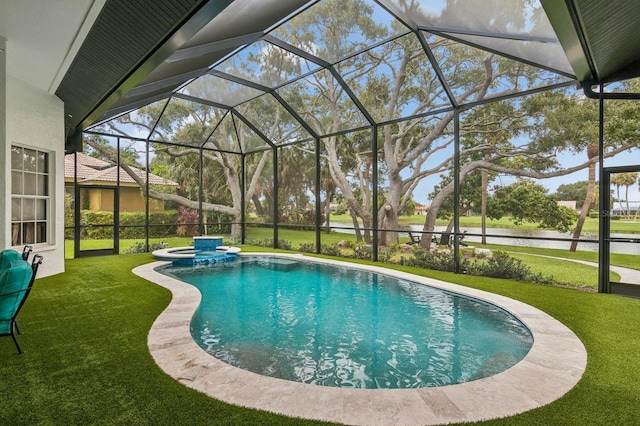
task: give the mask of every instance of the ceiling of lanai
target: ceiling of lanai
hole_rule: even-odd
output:
[[[140,0],[133,2],[114,0],[59,0],[55,2],[32,0],[0,0],[0,36],[7,38],[7,72],[55,93],[65,102],[67,131],[70,135],[77,126],[83,127],[177,93],[185,97],[191,96],[188,83],[199,77],[217,81],[234,92],[231,98],[208,99],[209,105],[231,107],[262,93],[278,93],[289,82],[320,68],[339,73],[342,60],[360,52],[366,43],[355,43],[351,52],[346,46],[342,57],[320,57],[314,45],[287,37],[287,19],[303,19],[313,23],[313,16],[327,1],[230,0],[216,1],[192,0]],[[374,19],[386,26],[389,32],[379,39],[367,39],[366,44],[377,46],[412,33],[428,45],[439,36],[552,71],[566,79],[576,78],[585,84],[634,77],[640,75],[640,33],[634,28],[640,17],[640,6],[634,1],[565,0],[516,1],[512,0],[459,0],[455,2],[442,0],[364,0]],[[305,65],[296,73],[279,76],[280,80],[263,80],[234,65],[262,49],[275,49],[298,56]]]

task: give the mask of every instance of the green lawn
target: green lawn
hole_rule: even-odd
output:
[[[474,244],[475,246],[510,252],[512,256],[520,258],[535,273],[540,273],[544,276],[552,276],[555,282],[565,285],[593,289],[597,288],[598,276],[597,267],[578,264],[574,262],[543,258],[534,255],[554,256],[560,258],[583,260],[598,263],[598,254],[594,252],[579,251],[571,253],[567,250],[525,247],[490,244],[486,245]],[[296,250],[302,243],[310,243],[315,244],[315,232],[289,229],[279,229],[279,239],[288,241]],[[624,254],[611,254],[611,265],[625,267],[640,270],[640,256]],[[265,241],[273,239],[273,230],[269,228],[249,227],[247,231],[247,242]],[[322,244],[332,245],[344,240],[356,241],[353,235],[333,232],[329,233],[322,232],[321,237]],[[168,243],[170,247],[176,247],[192,245],[192,237],[162,238],[163,242]],[[105,242],[98,240],[87,240],[83,242],[87,248],[101,247]],[[122,253],[133,245],[137,240],[120,240],[120,249]],[[66,250],[67,258],[73,258],[73,241],[66,241]],[[616,273],[611,273],[611,280],[616,281],[620,279]],[[152,239],[151,243],[157,243],[161,239]]]
[[[539,273],[545,276],[552,276],[555,282],[562,285],[567,285],[575,287],[581,287],[597,289],[598,283],[598,270],[596,267],[580,264],[575,262],[552,259],[544,257],[521,253],[510,253],[511,257],[522,260],[531,270],[534,273]],[[613,281],[619,281],[620,277],[617,273],[611,272],[609,277]]]
[[[541,229],[535,224],[526,222],[521,225],[515,225],[509,218],[505,217],[498,220],[487,219],[487,228],[499,228],[528,230],[532,231]],[[611,233],[640,233],[640,220],[636,222],[632,220],[611,220]],[[398,224],[402,227],[407,227],[410,225],[423,225],[425,220],[425,216],[417,215],[400,216]],[[460,227],[481,227],[481,216],[461,216],[460,221]],[[587,218],[583,227],[583,232],[597,234],[599,227],[599,218]],[[350,215],[331,215],[330,219],[332,223],[353,223]],[[437,225],[444,226],[448,224],[448,220],[438,220]],[[572,236],[567,233],[567,237]]]
[[[153,260],[149,254],[138,254],[67,260],[66,273],[37,280],[34,289],[19,318],[22,334],[19,338],[25,353],[19,357],[10,338],[0,338],[0,395],[0,424],[22,425],[95,424],[122,425],[193,425],[318,424],[233,406],[209,398],[178,383],[159,369],[149,354],[146,339],[151,324],[171,299],[168,291],[133,275],[130,271],[135,266]],[[587,370],[579,384],[561,399],[544,407],[506,419],[482,422],[486,425],[637,425],[640,402],[640,341],[636,327],[640,322],[640,300],[560,288],[417,269],[390,265],[394,268],[505,295],[532,305],[548,313],[571,328],[585,344],[588,354]]]

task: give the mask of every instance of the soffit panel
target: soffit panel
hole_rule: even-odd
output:
[[[112,92],[125,76],[129,75],[180,23],[204,1],[202,0],[137,0],[133,2],[126,2],[125,8],[120,0],[108,0],[102,10],[57,90],[55,94],[65,102],[67,128],[73,128],[92,110],[101,102],[105,95]]]
[[[0,37],[6,38],[6,73],[50,93],[54,93],[79,47],[101,10],[104,0],[59,0],[53,1],[31,0],[0,0]]]
[[[142,81],[139,85],[146,85],[150,83],[203,69],[203,73],[214,64],[229,55],[237,49],[253,42],[263,36],[265,31],[281,20],[309,2],[308,0],[283,2],[275,0],[250,0],[246,1],[235,1],[185,43]]]
[[[630,75],[640,75],[640,69],[637,65],[640,60],[640,31],[638,31],[638,22],[640,22],[640,7],[637,0],[624,1],[574,0],[575,6],[581,20],[587,43],[600,79],[605,81],[620,72],[626,72]]]

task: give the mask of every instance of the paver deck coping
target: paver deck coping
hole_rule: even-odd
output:
[[[531,331],[534,341],[529,353],[518,363],[502,373],[478,380],[446,386],[415,389],[352,389],[312,385],[264,376],[234,367],[211,356],[196,344],[190,333],[190,321],[201,300],[200,292],[193,286],[159,273],[154,269],[170,262],[156,262],[140,266],[132,270],[135,274],[170,290],[173,295],[172,301],[154,322],[148,336],[148,347],[155,361],[166,373],[185,385],[228,403],[269,411],[289,416],[359,425],[425,424],[430,425],[477,421],[514,415],[548,404],[558,399],[575,386],[584,373],[587,362],[587,353],[582,343],[571,330],[549,315],[527,304],[502,296],[441,281],[380,267],[307,257],[308,261],[368,270],[450,291],[489,302],[508,311],[520,319]],[[300,259],[300,254],[263,253],[251,255],[272,256],[291,259]]]

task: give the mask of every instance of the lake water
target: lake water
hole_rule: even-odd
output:
[[[570,234],[549,230],[524,230],[500,228],[487,228],[487,243],[492,244],[510,245],[514,246],[564,249],[568,251],[571,241],[557,241],[551,239],[566,239],[571,238]],[[611,242],[611,253],[635,254],[640,255],[640,235],[634,234],[622,234],[617,233],[611,234],[611,238],[635,240],[633,242]],[[591,233],[583,233],[580,239],[589,240],[593,242],[579,242],[577,250],[598,252],[598,235]],[[482,240],[480,236],[467,235],[464,239],[464,243],[478,243]],[[461,227],[461,231],[465,231],[469,234],[481,234],[481,228]],[[332,228],[337,232],[353,234],[353,229]],[[423,225],[411,225],[410,230],[419,232],[423,229]],[[331,226],[351,227],[351,224],[333,222]],[[434,232],[444,232],[446,227],[437,225]]]

